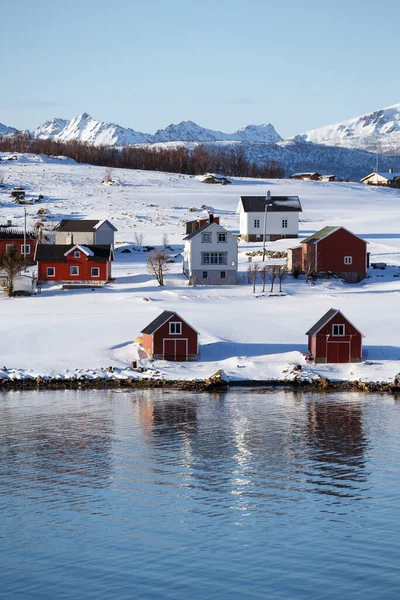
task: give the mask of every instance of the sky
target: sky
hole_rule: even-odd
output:
[[[114,2],[103,0],[0,0],[1,27],[0,46],[1,85],[0,90],[0,122],[21,129],[32,129],[54,117],[70,118],[86,111],[95,118],[150,133],[174,123],[189,119],[205,127],[231,132],[245,125],[271,122],[283,138],[400,102],[400,79],[394,75],[400,50],[397,19],[398,0],[382,0],[372,9],[365,0],[340,0],[324,2],[313,0],[205,0],[195,2],[191,0],[121,0]]]

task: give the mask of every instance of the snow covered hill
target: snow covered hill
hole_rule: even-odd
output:
[[[332,146],[341,146],[349,148],[354,148],[389,155],[395,155],[400,156],[400,104],[396,104],[386,108],[362,115],[358,117],[324,127],[308,131],[295,137],[294,140],[309,141],[319,144],[326,144]]]
[[[17,133],[18,133],[18,130],[16,128],[7,126],[1,123],[0,124],[0,136],[4,136],[13,135]]]
[[[191,142],[196,141],[200,142],[223,141],[240,141],[270,143],[282,141],[281,137],[270,123],[261,125],[248,125],[230,134],[204,128],[191,121],[185,121],[176,125],[174,124],[169,125],[164,129],[157,131],[153,138],[154,142],[188,141]]]
[[[33,133],[33,137],[36,139],[46,139],[51,138],[55,139],[63,130],[65,128],[69,125],[70,121],[66,119],[58,118],[54,118],[53,120],[47,121],[36,129]]]

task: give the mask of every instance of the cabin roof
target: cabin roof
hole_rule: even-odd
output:
[[[74,244],[65,245],[63,244],[38,244],[36,248],[35,260],[65,261],[68,254],[75,248],[82,250],[87,256],[89,261],[108,261],[112,255],[111,245],[86,245],[80,247]]]
[[[340,227],[338,226],[327,226],[322,229],[318,231],[304,239],[301,243],[316,242],[325,237],[340,229]]]
[[[150,324],[141,331],[141,333],[148,334],[152,334],[171,318],[172,316],[177,315],[177,313],[172,311],[163,311],[160,315],[153,320]]]
[[[389,181],[393,181],[395,179],[400,178],[400,172],[394,173],[386,172],[388,173],[382,172],[373,172],[361,179],[361,182],[368,179],[373,176],[377,175],[386,179]]]
[[[358,333],[364,337],[362,333],[346,318],[340,310],[331,308],[325,315],[319,319],[309,331],[307,331],[306,335],[313,336],[317,334],[324,326],[330,322],[333,317],[339,314],[358,331]]]
[[[54,229],[61,232],[89,232],[94,231],[100,227],[103,223],[107,223],[114,231],[118,231],[117,230],[114,225],[113,225],[107,220],[95,220],[73,219],[63,219]]]
[[[241,196],[240,198],[244,213],[259,212],[257,213],[264,212],[267,204],[267,212],[302,212],[301,204],[298,196],[273,196],[269,199],[265,196]]]

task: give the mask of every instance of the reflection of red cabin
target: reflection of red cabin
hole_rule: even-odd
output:
[[[198,356],[198,332],[180,317],[177,313],[170,311],[164,311],[144,329],[142,330],[143,338],[142,344],[147,353],[150,358],[177,361],[197,360]]]
[[[307,333],[309,339],[308,348],[316,363],[341,363],[360,362],[362,359],[362,340],[363,334],[353,326],[340,311],[336,309],[330,309]]]
[[[61,281],[67,283],[72,283],[83,284],[87,283],[94,284],[103,284],[111,279],[111,262],[113,259],[113,252],[110,245],[61,245],[37,244],[35,257],[37,261],[38,273],[38,281]]]

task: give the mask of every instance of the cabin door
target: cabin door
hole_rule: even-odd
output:
[[[188,339],[164,339],[164,359],[172,361],[187,361]]]
[[[164,342],[164,359],[172,361],[175,360],[175,340],[169,339],[165,339]]]
[[[350,342],[336,342],[327,342],[327,363],[350,363]]]

